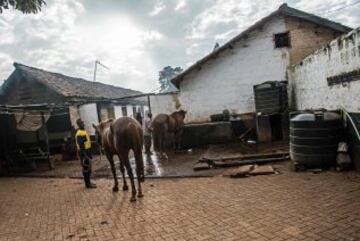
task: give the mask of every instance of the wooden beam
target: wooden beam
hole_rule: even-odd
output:
[[[150,115],[152,113],[151,108],[150,96],[148,94],[147,98],[149,111]]]
[[[52,169],[54,168],[50,160],[50,148],[49,144],[48,131],[47,126],[45,120],[44,114],[45,113],[41,112],[41,119],[43,127],[45,140],[46,149],[46,153],[49,164],[49,168]]]

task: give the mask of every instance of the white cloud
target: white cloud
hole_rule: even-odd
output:
[[[152,17],[157,15],[161,13],[166,7],[164,3],[163,2],[160,2],[156,3],[156,4],[153,9],[149,14],[149,16],[151,16]]]
[[[235,29],[239,32],[249,26],[257,20],[265,16],[278,7],[283,2],[280,0],[255,0],[251,1],[247,0],[217,0],[213,5],[198,15],[194,20],[191,25],[190,31],[187,37],[189,39],[205,39],[215,34],[213,33],[218,33],[220,27],[231,25],[232,30]],[[230,29],[224,29],[226,33]]]
[[[0,33],[4,33],[1,35],[0,42],[0,46],[6,44],[12,43],[13,42],[15,37],[14,36],[12,30],[13,32],[13,28],[9,22],[4,20],[0,19]]]
[[[217,34],[216,34],[214,38],[217,40],[227,40],[231,38],[231,36],[234,36],[240,33],[238,31],[237,29],[231,29],[228,31],[224,32]]]
[[[159,40],[163,38],[163,35],[160,33],[156,31],[146,31],[148,32],[143,32],[142,37],[145,40]]]
[[[12,60],[9,55],[2,53],[0,53],[0,73],[10,73],[13,68],[12,64]],[[8,76],[2,75],[0,75],[0,85],[2,82]]]
[[[60,62],[66,61],[66,52],[62,53],[55,47],[58,45],[67,45],[68,36],[70,36],[74,28],[73,26],[77,16],[81,14],[84,10],[80,3],[67,0],[55,0],[46,8],[41,12],[35,15],[25,15],[16,11],[9,10],[0,15],[0,36],[7,36],[0,41],[0,51],[7,56],[6,67],[3,64],[1,69],[6,71],[0,71],[0,79],[6,79],[13,69],[12,62],[23,62],[37,66],[45,67],[49,66],[53,66]]]
[[[7,78],[13,69],[12,62],[18,62],[45,69],[91,80],[93,72],[94,60],[99,59],[112,69],[109,71],[99,68],[97,79],[102,82],[142,90],[152,89],[157,77],[158,71],[146,48],[150,43],[161,40],[164,36],[160,32],[149,29],[143,29],[133,23],[129,17],[105,14],[96,20],[88,18],[86,22],[80,20],[89,17],[80,1],[56,0],[48,4],[39,15],[24,15],[20,13],[15,14],[4,12],[4,16],[0,16],[0,36],[7,36],[0,39],[0,72],[0,80]]]
[[[186,52],[187,55],[192,55],[198,51],[200,49],[198,49],[200,45],[199,43],[194,43],[192,44],[187,48],[185,52]]]
[[[304,10],[305,11],[315,12],[319,14],[327,12],[333,11],[338,8],[344,6],[344,4],[347,4],[353,1],[343,0],[325,0],[327,1],[321,0],[314,0],[310,1],[300,0],[295,5],[296,7]],[[326,1],[326,5],[325,3]]]
[[[176,5],[174,9],[176,11],[180,11],[184,9],[187,5],[187,1],[185,0],[179,0]]]
[[[294,7],[301,9],[332,20],[337,21],[345,25],[352,27],[358,27],[360,24],[360,15],[358,14],[360,10],[360,5],[357,0],[314,0],[310,1],[302,0],[295,3]]]
[[[213,38],[214,35],[216,39],[228,39],[245,29],[258,20],[264,17],[279,7],[284,2],[281,0],[224,0],[217,0],[216,2],[195,17],[187,34],[187,39],[202,39]],[[351,5],[357,2],[357,0],[314,0],[310,1],[306,0],[299,0],[290,6],[334,20],[355,27],[360,24],[360,15],[357,13],[360,9],[360,4],[352,6]],[[347,9],[345,6],[350,6]]]
[[[112,69],[110,71],[100,68],[98,72],[98,80],[103,82],[146,91],[152,90],[157,83],[158,73],[161,66],[173,65],[185,67],[199,59],[212,50],[216,41],[222,44],[274,10],[284,1],[280,0],[203,0],[199,1],[173,0],[170,12],[165,12],[168,2],[161,0],[152,0],[152,12],[148,13],[148,5],[141,5],[142,9],[136,9],[136,13],[129,11],[125,13],[109,4],[99,10],[92,7],[92,1],[82,0],[49,0],[43,11],[35,15],[25,15],[9,9],[0,15],[0,85],[2,79],[7,78],[13,69],[12,62],[16,61],[38,67],[92,80],[94,62],[97,58]],[[338,11],[334,11],[358,0],[293,0],[291,6],[332,19],[353,27],[360,25],[360,4]],[[164,18],[174,11],[183,12],[175,17]],[[124,4],[134,7],[133,0],[124,0]]]

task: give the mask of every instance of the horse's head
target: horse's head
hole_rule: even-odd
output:
[[[108,119],[110,120],[103,121],[98,124],[99,125],[92,124],[92,125],[95,130],[95,132],[96,140],[99,146],[102,147],[102,137],[106,128],[106,127],[110,126],[110,125],[113,121],[112,119]]]
[[[174,112],[169,116],[173,117],[176,121],[176,126],[172,129],[181,129],[184,125],[184,120],[187,112],[183,110],[182,110]]]
[[[184,120],[186,115],[187,111],[183,110],[178,110],[180,111],[177,111],[171,114],[171,116],[172,116],[178,119]]]

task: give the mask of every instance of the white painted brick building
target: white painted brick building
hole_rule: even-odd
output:
[[[212,114],[220,113],[227,108],[231,113],[238,114],[255,111],[253,92],[253,86],[268,81],[276,81],[287,80],[287,67],[298,62],[321,46],[329,42],[336,37],[351,30],[343,25],[291,8],[283,4],[279,9],[261,20],[222,46],[200,60],[171,81],[180,89],[179,97],[181,108],[188,111],[186,122],[207,122]]]

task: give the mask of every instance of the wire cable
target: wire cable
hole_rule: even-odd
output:
[[[358,4],[360,3],[360,1],[355,1],[357,2],[354,2],[350,4],[344,6],[337,9],[327,11],[324,13],[322,14],[326,14],[325,15],[330,13],[331,14],[347,8]]]

